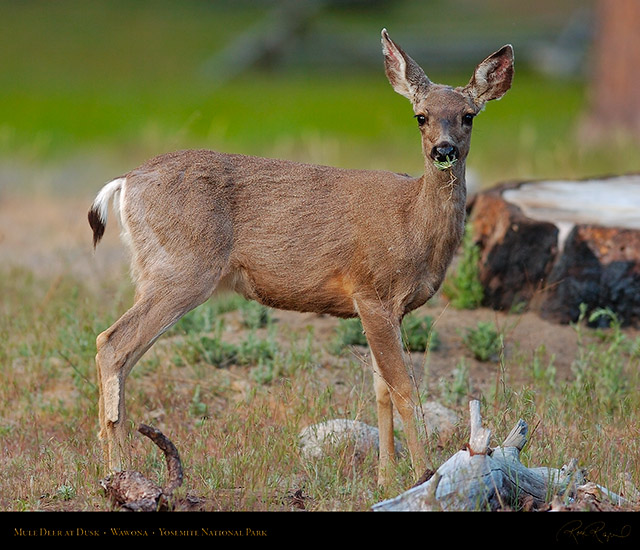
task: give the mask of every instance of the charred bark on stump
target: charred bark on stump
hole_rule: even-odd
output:
[[[470,207],[470,220],[474,238],[481,251],[480,278],[485,291],[484,305],[499,310],[509,310],[523,305],[554,322],[565,323],[577,321],[584,303],[587,315],[597,309],[610,309],[624,325],[640,323],[640,175],[628,175],[614,178],[568,182],[523,182],[502,185],[477,195]]]
[[[525,216],[519,207],[504,200],[501,192],[513,186],[503,186],[478,195],[473,204],[471,221],[474,237],[481,250],[480,269],[480,279],[484,288],[484,305],[499,310],[508,310],[522,303],[529,303],[540,289],[550,272],[557,253],[558,231],[557,227],[551,223],[532,219]]]
[[[567,239],[563,253],[554,267],[549,277],[547,286],[553,290],[541,304],[541,313],[543,317],[563,323],[568,323],[577,319],[580,314],[580,307],[584,303],[587,312],[600,308],[611,309],[624,324],[637,324],[640,320],[640,232],[630,230],[592,226],[576,226]],[[606,322],[606,318],[602,317],[595,321],[596,324]]]

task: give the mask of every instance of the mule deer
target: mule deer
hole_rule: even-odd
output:
[[[472,122],[487,101],[500,98],[510,88],[513,71],[513,51],[509,44],[479,63],[468,85],[456,88],[432,83],[421,68],[382,30],[382,45],[386,74],[395,91],[411,100],[421,135],[426,172],[418,178],[382,171],[351,170],[200,150],[182,151],[161,155],[102,187],[89,212],[95,247],[104,233],[111,198],[120,220],[123,238],[130,250],[136,290],[133,306],[114,324],[98,336],[96,359],[100,392],[100,425],[109,468],[119,470],[128,456],[125,425],[125,379],[137,361],[163,333],[189,311],[206,301],[217,288],[225,287],[273,308],[329,314],[345,318],[359,316],[371,350],[380,439],[379,483],[386,484],[394,458],[393,407],[397,408],[405,430],[414,473],[420,476],[427,460],[417,432],[415,389],[404,363],[400,329],[403,316],[426,302],[439,287],[463,233],[465,217],[465,160],[469,151]]]

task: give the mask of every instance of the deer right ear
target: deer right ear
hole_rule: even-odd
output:
[[[420,66],[390,39],[386,29],[382,29],[382,47],[387,78],[396,92],[412,101],[420,94],[425,92],[431,83]]]
[[[469,83],[463,90],[469,94],[476,105],[481,109],[488,100],[499,99],[508,91],[511,86],[514,72],[514,55],[512,45],[505,45],[499,50],[488,57],[477,66]]]

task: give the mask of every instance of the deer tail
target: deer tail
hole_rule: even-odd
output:
[[[93,246],[95,248],[103,236],[106,227],[109,202],[113,199],[115,204],[116,198],[121,191],[126,178],[122,177],[111,181],[102,188],[96,197],[88,213],[88,220],[93,232]]]

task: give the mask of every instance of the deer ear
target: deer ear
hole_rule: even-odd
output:
[[[388,34],[386,29],[382,29],[382,47],[387,78],[396,92],[412,101],[421,93],[424,93],[431,83],[420,66],[397,45],[391,39]]]
[[[505,45],[499,50],[488,57],[477,66],[469,83],[464,89],[478,107],[482,108],[487,101],[495,99],[499,99],[508,91],[511,86],[514,70],[514,55],[512,45]]]

